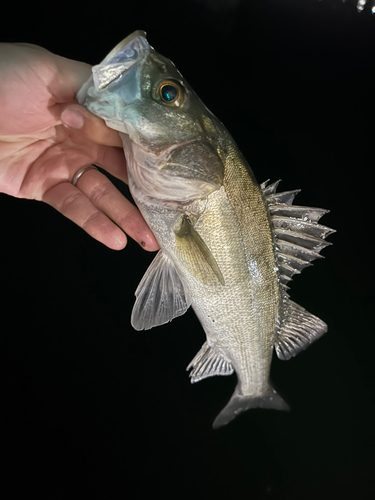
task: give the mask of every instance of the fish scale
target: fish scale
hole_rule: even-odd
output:
[[[236,373],[238,382],[231,399],[215,420],[214,428],[224,425],[249,408],[288,409],[287,405],[275,391],[270,381],[270,372],[273,350],[283,361],[292,358],[327,331],[327,325],[290,299],[287,290],[293,276],[309,265],[326,245],[325,238],[334,231],[318,223],[327,210],[292,205],[299,190],[276,192],[279,182],[258,184],[250,168],[228,131],[202,103],[171,61],[157,53],[148,43],[144,32],[135,32],[114,48],[101,63],[93,68],[93,76],[77,94],[78,101],[106,121],[107,125],[120,132],[127,164],[130,191],[136,203],[159,243],[160,249],[138,286],[131,321],[136,330],[149,329],[163,324],[183,314],[192,306],[206,334],[206,341],[188,366],[192,383],[217,375],[227,376]]]

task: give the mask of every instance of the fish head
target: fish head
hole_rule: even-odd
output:
[[[78,102],[85,105],[91,112],[104,119],[109,127],[119,131],[122,138],[129,171],[130,189],[139,191],[144,196],[164,201],[187,202],[203,198],[222,186],[224,174],[224,169],[212,131],[215,118],[198,98],[171,61],[158,53],[149,45],[144,32],[137,31],[118,44],[99,65],[93,67],[91,79],[82,87],[77,95]]]

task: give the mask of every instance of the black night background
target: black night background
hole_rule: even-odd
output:
[[[320,222],[337,230],[322,258],[292,281],[291,298],[328,323],[329,333],[288,363],[273,359],[272,382],[291,407],[290,413],[252,409],[222,429],[212,431],[212,421],[228,400],[236,384],[235,377],[213,377],[192,386],[185,368],[204,342],[204,333],[192,310],[167,325],[144,332],[135,332],[129,323],[136,288],[153,256],[131,241],[121,253],[107,249],[46,204],[0,195],[1,232],[0,433],[1,472],[0,497],[6,500],[33,497],[57,500],[76,498],[224,498],[306,500],[337,498],[375,498],[374,418],[375,414],[374,343],[373,167],[374,163],[375,19],[368,8],[358,15],[353,1],[330,0],[238,0],[131,1],[113,2],[36,2],[3,6],[0,41],[35,43],[66,57],[96,64],[123,38],[136,29],[144,29],[156,50],[171,59],[210,110],[227,126],[249,163],[258,181],[282,179],[281,190],[302,189],[295,202],[300,205],[324,207],[332,211]],[[125,193],[128,188],[114,181]]]

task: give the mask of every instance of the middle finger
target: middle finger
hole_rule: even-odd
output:
[[[89,170],[80,177],[77,183],[77,187],[86,195],[96,208],[97,208],[114,222],[127,234],[141,245],[145,249],[151,251],[156,251],[159,247],[153,234],[137,208],[128,200],[124,197],[105,175],[96,170]]]

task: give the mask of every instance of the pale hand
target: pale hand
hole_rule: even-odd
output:
[[[76,187],[71,183],[75,174],[82,166],[97,164],[117,178],[127,182],[126,166],[120,138],[118,133],[108,128],[104,122],[76,103],[75,96],[80,87],[91,75],[91,67],[87,64],[58,56],[38,46],[26,44],[0,44],[0,191],[15,197],[33,199],[46,202],[83,228],[90,235],[110,248],[118,250],[124,248],[127,242],[126,233],[147,250],[153,251],[159,249],[156,240],[137,208],[118,191],[105,175],[95,170],[89,170],[80,177]]]

